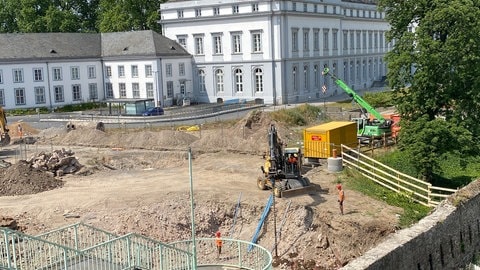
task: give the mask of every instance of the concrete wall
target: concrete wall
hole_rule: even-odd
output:
[[[480,180],[477,180],[450,197],[440,205],[428,216],[410,228],[399,231],[392,235],[385,241],[365,254],[346,265],[343,269],[353,270],[364,269],[394,269],[398,270],[427,269],[458,269],[471,262],[476,252],[480,251]]]

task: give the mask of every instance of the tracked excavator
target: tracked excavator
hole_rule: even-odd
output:
[[[6,115],[4,110],[0,105],[0,146],[5,146],[9,144],[10,142],[10,137],[8,133],[9,131],[7,124],[7,122]]]
[[[274,124],[271,124],[268,131],[268,137],[269,147],[268,152],[265,153],[265,164],[261,168],[262,174],[257,180],[257,187],[261,190],[273,190],[273,194],[277,197],[287,197],[314,192],[314,189],[308,178],[302,176],[302,157],[300,148],[285,148],[284,145],[278,135],[277,130]]]

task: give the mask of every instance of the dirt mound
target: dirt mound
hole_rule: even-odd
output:
[[[46,130],[40,135],[46,137],[41,141],[44,143],[57,143],[63,145],[72,145],[96,147],[107,147],[137,149],[164,150],[174,150],[187,149],[190,144],[198,139],[196,136],[183,132],[178,131],[164,130],[156,132],[151,131],[129,132],[110,131],[104,132],[88,126],[80,126],[73,130],[67,132],[63,129],[56,129]]]
[[[231,128],[212,131],[202,131],[202,137],[197,141],[192,144],[192,148],[198,151],[206,152],[211,151],[227,151],[239,153],[254,154],[260,154],[268,149],[268,139],[267,141],[268,130],[271,124],[274,124],[279,132],[281,137],[290,133],[288,129],[277,123],[268,115],[270,114],[260,111],[253,111],[244,118],[239,121]]]
[[[52,176],[44,172],[33,169],[26,161],[21,161],[5,169],[0,169],[0,196],[8,196],[32,194],[50,190],[63,186],[63,181],[56,179]]]

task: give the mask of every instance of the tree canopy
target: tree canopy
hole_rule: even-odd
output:
[[[402,118],[402,148],[416,154],[411,158],[416,161],[428,157],[419,170],[427,178],[431,177],[431,168],[435,167],[436,160],[443,152],[461,149],[467,151],[478,147],[479,139],[472,134],[479,134],[480,130],[480,19],[480,1],[472,0],[379,0],[379,6],[386,11],[386,18],[392,26],[386,37],[394,43],[394,48],[387,54],[388,72],[387,77],[392,88],[398,93],[397,105]],[[469,142],[468,149],[448,143],[443,139],[434,139],[442,135],[448,138],[468,134]],[[419,152],[412,149],[420,144],[426,146]],[[418,120],[422,127],[411,123]],[[457,134],[450,134],[449,130],[456,130]]]
[[[160,27],[157,22],[160,18],[158,10],[162,0],[0,0],[0,33],[10,33],[19,32],[23,33],[42,32],[111,32],[116,31],[149,30],[160,31]]]

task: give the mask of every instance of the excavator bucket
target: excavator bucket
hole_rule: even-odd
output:
[[[313,194],[312,195],[316,193],[315,187],[313,186],[305,186],[307,187],[303,187],[295,189],[291,189],[282,191],[282,197],[285,198],[293,197],[301,195],[309,194]]]
[[[5,146],[9,144],[10,142],[10,137],[8,133],[5,133],[1,135],[0,142],[0,146]]]
[[[311,185],[309,179],[304,177],[305,178],[299,179],[288,179],[286,188],[283,190],[281,196],[284,197],[290,197],[307,194],[315,194],[316,191],[314,186]]]

